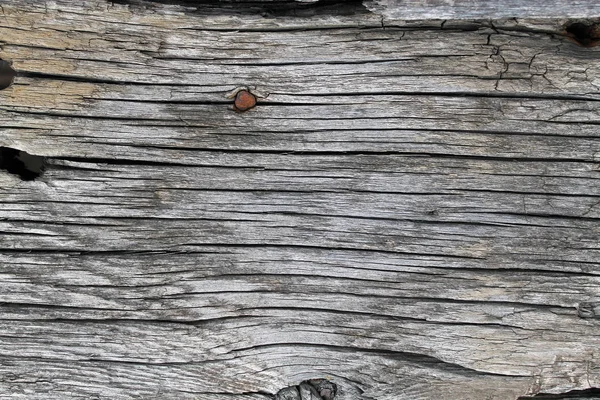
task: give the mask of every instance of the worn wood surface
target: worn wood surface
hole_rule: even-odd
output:
[[[363,3],[370,9],[388,18],[395,18],[404,20],[443,19],[464,19],[535,18],[590,18],[600,16],[600,3],[589,0],[546,0],[542,1],[530,0],[505,0],[501,1],[489,0],[368,0]]]
[[[566,19],[470,21],[403,21],[390,17],[398,8],[377,9],[357,2],[342,4],[277,5],[162,3],[91,0],[81,2],[4,0],[0,9],[0,58],[9,61],[18,74],[13,85],[0,92],[0,145],[47,157],[46,172],[33,182],[0,170],[0,397],[19,399],[269,399],[282,388],[313,378],[325,378],[339,385],[337,399],[511,399],[539,393],[562,393],[600,386],[600,74],[599,47],[580,47],[565,32]],[[227,93],[243,85],[268,95],[253,110],[235,113]]]

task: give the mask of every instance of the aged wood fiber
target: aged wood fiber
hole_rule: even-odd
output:
[[[32,182],[0,170],[0,399],[269,399],[281,389],[312,379],[328,379],[338,386],[337,400],[457,399],[511,400],[540,393],[562,393],[600,387],[600,69],[600,47],[581,47],[565,34],[566,18],[480,21],[401,21],[399,6],[356,2],[297,5],[293,2],[218,3],[119,1],[46,1],[4,0],[0,9],[0,54],[18,73],[13,85],[0,92],[0,145],[46,157],[46,173]],[[254,109],[236,113],[227,94],[244,85],[265,94]]]
[[[407,20],[418,19],[488,19],[511,18],[590,18],[600,16],[600,2],[588,0],[546,0],[542,1],[528,0],[505,0],[501,1],[491,0],[366,0],[365,5],[372,10],[379,12],[384,16]]]

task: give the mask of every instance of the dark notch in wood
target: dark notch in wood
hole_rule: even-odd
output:
[[[310,380],[304,381],[298,385],[288,387],[281,390],[275,395],[274,400],[335,400],[338,389],[336,384],[325,379],[312,379]]]
[[[186,10],[201,12],[205,14],[213,12],[221,14],[229,12],[235,14],[256,14],[267,16],[308,17],[318,15],[351,15],[371,12],[363,4],[363,0],[309,0],[305,1],[291,0],[109,0],[113,4],[126,5],[136,9],[150,9],[162,4],[184,6]]]
[[[27,181],[35,180],[37,178],[42,175],[45,168],[45,161],[44,157],[32,155],[20,150],[7,147],[0,147],[0,169],[4,170],[12,174],[19,176],[22,180]]]
[[[598,45],[600,42],[600,23],[588,21],[574,21],[569,23],[565,27],[565,31],[570,38],[578,44],[584,47],[592,47]]]
[[[600,318],[600,302],[583,302],[578,305],[578,313],[579,317],[584,318]]]
[[[16,71],[12,68],[9,62],[0,59],[0,90],[3,90],[9,87],[13,82],[16,75]]]
[[[532,396],[523,396],[518,398],[517,400],[548,400],[571,399],[577,399],[581,400],[588,399],[600,399],[600,388],[591,388],[584,390],[575,390],[563,393],[557,394],[546,394],[542,393]]]

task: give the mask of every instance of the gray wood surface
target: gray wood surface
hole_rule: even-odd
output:
[[[600,47],[581,47],[563,33],[566,19],[392,22],[393,5],[379,12],[370,4],[263,5],[167,2],[44,1],[4,0],[0,9],[0,54],[18,73],[13,85],[0,92],[0,145],[46,157],[46,173],[32,182],[0,170],[0,399],[270,399],[280,390],[311,379],[327,379],[338,385],[336,400],[468,399],[502,400],[600,387],[600,58]],[[255,109],[235,113],[227,93],[243,85],[262,95]]]
[[[488,19],[511,18],[596,18],[600,16],[600,3],[592,0],[506,0],[500,1],[488,0],[368,0],[364,4],[374,12],[378,12],[388,17],[405,20],[442,19]]]

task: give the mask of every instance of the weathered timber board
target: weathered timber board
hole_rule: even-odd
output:
[[[600,14],[592,2],[578,2],[565,12],[553,2],[546,9],[547,20],[444,21],[443,8],[435,20],[406,22],[400,19],[430,18],[431,3],[423,2],[403,9],[392,1],[296,6],[284,2],[220,3],[117,1],[46,1],[4,0],[0,9],[0,58],[11,62],[18,74],[12,86],[0,92],[0,145],[47,157],[46,173],[32,182],[0,170],[0,399],[269,399],[281,388],[312,378],[327,378],[339,386],[338,400],[447,399],[512,399],[538,393],[560,393],[600,387],[600,49],[580,47],[565,35],[564,24],[587,4],[590,18]],[[246,84],[268,95],[251,111],[235,113],[226,93]],[[455,8],[451,17],[480,18],[490,4],[471,14]]]

